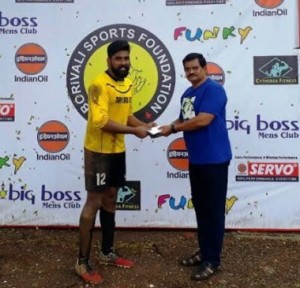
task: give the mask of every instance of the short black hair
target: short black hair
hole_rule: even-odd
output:
[[[187,54],[182,61],[183,65],[183,67],[185,63],[192,60],[197,59],[198,59],[200,65],[203,69],[205,67],[207,63],[206,60],[202,54],[198,53],[189,53],[191,54]]]
[[[107,53],[109,58],[110,58],[116,53],[120,51],[130,51],[130,47],[129,43],[125,40],[117,40],[110,43],[107,48]]]

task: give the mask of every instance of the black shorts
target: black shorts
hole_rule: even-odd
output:
[[[87,191],[100,191],[108,187],[121,187],[125,185],[126,163],[125,156],[125,152],[120,153],[106,154],[93,152],[86,149],[84,149],[84,163],[85,183],[85,187]]]

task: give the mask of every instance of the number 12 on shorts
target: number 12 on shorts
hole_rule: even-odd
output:
[[[96,184],[97,186],[101,186],[106,185],[106,173],[96,173]]]

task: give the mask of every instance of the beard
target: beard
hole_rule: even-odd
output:
[[[122,66],[118,68],[111,67],[111,71],[112,71],[116,78],[120,79],[124,79],[129,73],[129,71],[130,67],[126,66]]]

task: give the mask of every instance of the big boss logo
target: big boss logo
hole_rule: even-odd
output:
[[[107,55],[106,51],[109,43],[117,39],[124,39],[128,41],[131,47],[131,68],[128,77],[133,81],[133,111],[136,117],[143,121],[148,122],[156,120],[164,111],[171,100],[175,84],[175,71],[173,61],[165,45],[154,35],[150,32],[140,27],[126,24],[117,24],[103,27],[91,33],[80,42],[71,56],[67,70],[67,87],[70,98],[77,111],[86,119],[88,115],[88,104],[87,97],[88,85],[95,76],[101,72],[107,70],[106,61]]]

